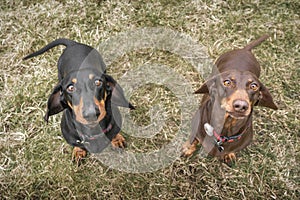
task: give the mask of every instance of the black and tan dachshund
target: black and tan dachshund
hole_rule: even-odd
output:
[[[125,148],[125,138],[120,134],[121,124],[121,116],[118,109],[118,106],[126,107],[131,109],[135,108],[126,100],[122,89],[112,77],[106,74],[106,67],[101,56],[96,49],[89,46],[66,39],[57,39],[39,50],[25,57],[24,60],[41,54],[56,46],[61,45],[67,46],[58,61],[58,78],[59,82],[54,88],[48,100],[47,112],[44,118],[48,123],[48,117],[64,110],[61,122],[61,130],[64,137],[68,143],[74,147],[72,157],[77,163],[88,154],[86,152],[96,153],[100,152],[111,143],[113,147]]]
[[[198,143],[201,143],[206,152],[211,155],[219,158],[230,166],[236,159],[235,153],[243,149],[251,143],[253,135],[252,122],[252,113],[255,105],[278,109],[274,103],[271,95],[269,91],[259,79],[261,69],[259,64],[254,55],[252,54],[251,49],[263,42],[268,36],[266,35],[252,42],[242,49],[238,49],[227,52],[220,56],[216,62],[211,78],[204,83],[195,93],[204,94],[201,104],[192,121],[192,132],[189,141],[186,142],[183,148],[183,155],[188,156],[192,155],[195,150]]]

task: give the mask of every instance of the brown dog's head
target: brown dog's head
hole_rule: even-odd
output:
[[[225,110],[227,114],[233,118],[244,118],[250,115],[252,111],[254,105],[256,105],[277,109],[277,107],[274,103],[271,95],[267,88],[263,85],[253,73],[246,71],[245,72],[236,70],[229,70],[214,76],[205,82],[195,93],[209,94],[212,99]]]
[[[101,73],[96,70],[86,69],[72,72],[63,78],[59,84],[54,89],[48,100],[48,109],[44,119],[48,121],[49,116],[56,114],[68,108],[73,110],[75,120],[81,124],[93,126],[97,125],[107,114],[107,112],[111,112],[110,108],[110,104],[126,107],[133,109],[134,108],[126,99],[122,89],[111,76]]]

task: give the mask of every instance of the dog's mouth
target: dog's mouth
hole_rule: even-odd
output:
[[[84,116],[82,112],[77,112],[76,114],[76,110],[74,113],[75,117],[75,120],[79,123],[88,127],[93,128],[97,126],[100,122],[106,115],[106,111],[104,109],[104,111],[100,113],[100,112],[93,113],[89,115]]]
[[[79,123],[81,124],[92,128],[98,125],[100,124],[98,123],[102,120],[98,118],[100,117],[98,116],[91,117],[89,118],[85,118],[81,115],[76,115],[75,113],[75,120]]]
[[[98,120],[94,121],[88,121],[84,124],[90,127],[97,127],[95,126],[99,125],[99,121]]]
[[[249,115],[240,113],[227,111],[226,112],[231,118],[238,119],[244,119],[248,117],[248,116]]]

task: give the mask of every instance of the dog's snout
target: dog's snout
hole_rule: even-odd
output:
[[[98,109],[93,107],[89,107],[89,108],[84,109],[82,113],[82,115],[86,120],[91,121],[97,120],[97,119],[100,114]]]
[[[236,112],[246,112],[248,110],[249,106],[248,102],[243,100],[235,100],[233,103],[233,107]]]

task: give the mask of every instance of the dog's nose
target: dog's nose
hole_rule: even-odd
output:
[[[89,107],[91,108],[84,109],[82,113],[83,117],[88,120],[91,121],[92,121],[96,120],[99,114],[95,108],[93,107]]]
[[[235,100],[233,103],[233,107],[236,112],[244,112],[248,110],[249,106],[248,102],[243,100]]]

